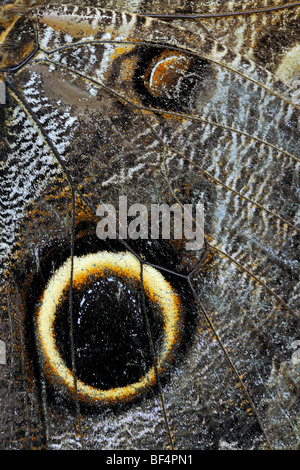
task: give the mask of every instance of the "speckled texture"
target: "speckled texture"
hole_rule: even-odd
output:
[[[1,237],[2,260],[0,337],[6,344],[7,364],[0,364],[1,448],[96,449],[286,449],[299,447],[299,363],[295,358],[299,329],[299,111],[293,100],[293,83],[298,74],[294,51],[297,44],[299,8],[227,17],[166,21],[140,17],[133,13],[201,12],[209,14],[280,5],[280,0],[239,2],[219,1],[187,2],[134,1],[76,1],[71,5],[38,6],[28,12],[19,32],[36,25],[40,49],[16,71],[1,71],[0,78],[6,82],[7,102],[0,107],[1,156]],[[63,387],[51,389],[40,354],[39,343],[35,341],[36,313],[46,283],[70,255],[73,221],[76,231],[75,256],[104,250],[121,251],[131,248],[142,266],[146,262],[159,268],[180,296],[183,306],[184,334],[171,367],[156,387],[133,403],[114,407],[82,406],[65,395]],[[117,205],[120,195],[127,195],[129,204],[177,203],[205,203],[205,244],[199,252],[188,251],[179,240],[113,242],[103,243],[96,238],[96,208],[100,201]],[[103,309],[116,318],[111,337],[121,319],[116,300],[107,294]],[[146,311],[142,289],[137,297],[125,291],[118,294],[138,303],[141,313]],[[291,73],[281,82],[276,73],[285,59]],[[151,336],[145,322],[145,328],[151,349]],[[95,340],[86,337],[87,346]],[[78,192],[73,200],[72,189]]]

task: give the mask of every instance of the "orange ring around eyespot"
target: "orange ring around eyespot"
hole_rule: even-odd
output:
[[[71,260],[69,259],[54,273],[47,286],[41,300],[41,305],[36,314],[36,329],[39,348],[43,360],[45,373],[47,377],[53,385],[61,387],[75,397],[75,389],[73,372],[67,367],[55,344],[54,321],[57,308],[65,290],[69,286],[71,267]],[[158,270],[146,264],[143,268],[143,279],[145,292],[150,301],[159,305],[162,313],[164,328],[163,346],[160,353],[156,359],[156,365],[158,376],[162,374],[173,358],[175,350],[180,340],[182,324],[181,315],[181,304],[179,296]],[[91,276],[103,276],[114,273],[135,281],[141,281],[141,264],[130,252],[113,253],[105,251],[85,256],[73,258],[73,278],[74,286],[80,286]],[[157,380],[155,368],[151,367],[147,373],[136,382],[123,387],[106,390],[102,390],[86,384],[79,379],[76,380],[76,391],[80,402],[108,405],[130,401],[143,393],[156,384]]]

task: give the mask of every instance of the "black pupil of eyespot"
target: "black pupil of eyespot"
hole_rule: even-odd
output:
[[[75,361],[77,377],[83,382],[96,388],[106,390],[111,388],[122,387],[135,382],[145,375],[153,363],[149,345],[149,336],[145,319],[145,313],[141,306],[142,299],[137,286],[127,284],[118,278],[108,277],[88,284],[83,288],[74,292],[73,301],[73,328]],[[67,298],[57,313],[54,327],[57,346],[67,366],[72,370],[71,342],[70,341],[69,302]],[[150,325],[152,342],[158,347],[163,330],[162,322],[158,312],[150,304],[146,298],[146,312]]]

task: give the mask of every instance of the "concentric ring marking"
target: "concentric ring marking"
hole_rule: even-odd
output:
[[[36,324],[37,340],[44,364],[44,369],[47,377],[55,387],[61,387],[74,397],[75,391],[73,373],[66,365],[57,348],[55,340],[54,324],[57,308],[63,297],[69,285],[71,268],[71,261],[69,258],[54,274],[47,285],[41,300],[41,305],[36,314]],[[173,358],[175,350],[180,340],[182,324],[181,313],[181,303],[178,295],[157,269],[146,265],[143,269],[143,278],[145,293],[151,302],[159,306],[162,316],[164,328],[163,344],[160,353],[156,358],[157,374],[161,375]],[[85,256],[73,258],[73,283],[74,287],[84,286],[89,277],[102,277],[113,274],[132,281],[141,282],[141,267],[139,262],[130,252],[113,253],[105,251]],[[102,390],[89,385],[77,378],[76,383],[77,393],[80,400],[85,403],[92,403],[110,405],[119,402],[128,402],[140,395],[156,384],[157,380],[155,368],[152,366],[146,374],[137,381],[124,387]]]

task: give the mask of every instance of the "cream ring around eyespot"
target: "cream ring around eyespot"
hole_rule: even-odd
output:
[[[145,292],[151,302],[158,304],[162,313],[164,328],[163,345],[160,353],[156,359],[156,370],[152,366],[147,373],[137,381],[124,387],[101,390],[76,379],[76,393],[81,402],[111,405],[121,401],[128,402],[140,395],[156,384],[156,371],[160,376],[172,361],[175,350],[180,342],[182,325],[181,304],[179,296],[158,270],[146,264],[143,268],[143,280]],[[57,348],[55,341],[54,323],[57,307],[69,285],[71,268],[71,262],[69,258],[54,274],[50,280],[43,294],[40,307],[36,315],[36,330],[38,347],[43,361],[46,376],[55,387],[59,386],[67,390],[74,398],[75,390],[73,372],[67,367]],[[114,253],[108,252],[101,252],[85,256],[73,258],[73,286],[83,285],[90,276],[105,276],[109,274],[116,274],[134,281],[140,282],[141,274],[140,262],[129,252]]]

